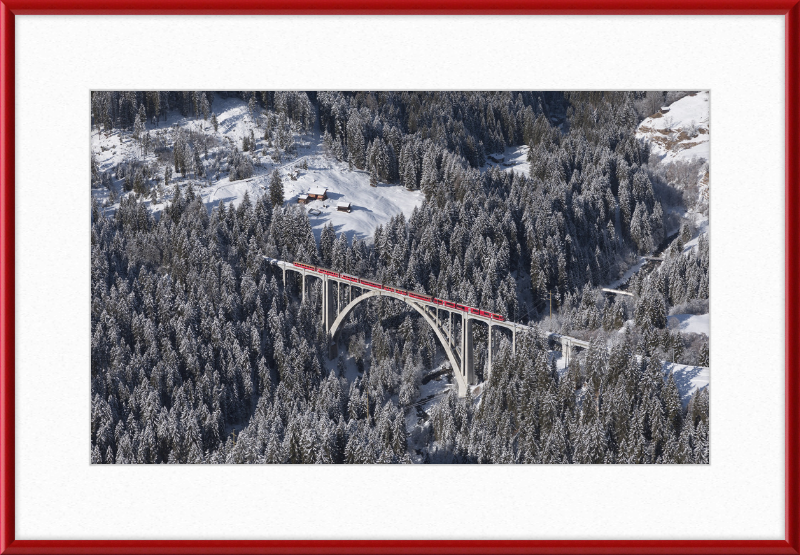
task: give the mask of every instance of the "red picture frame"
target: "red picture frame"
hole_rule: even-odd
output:
[[[0,27],[2,34],[2,52],[0,56],[0,283],[0,466],[0,554],[69,553],[236,553],[462,553],[630,553],[645,554],[668,553],[753,553],[800,554],[800,340],[800,136],[800,0],[493,0],[261,0],[1,0],[0,5]],[[389,540],[371,541],[196,541],[173,540],[45,541],[15,539],[15,114],[15,16],[35,14],[190,14],[612,14],[674,15],[683,14],[746,14],[783,15],[785,19],[785,123],[786,127],[785,176],[785,435],[785,536],[783,540],[668,540],[460,541]]]

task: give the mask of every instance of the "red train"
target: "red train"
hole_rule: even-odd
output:
[[[502,315],[489,312],[475,308],[440,299],[427,295],[385,285],[375,282],[351,276],[347,274],[335,272],[329,269],[318,266],[295,262],[293,265],[299,268],[334,277],[355,283],[378,289],[423,301],[433,303],[445,307],[465,312],[471,314],[503,322],[505,319]]]

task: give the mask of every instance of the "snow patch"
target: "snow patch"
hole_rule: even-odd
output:
[[[493,167],[497,167],[504,171],[510,172],[510,171],[523,173],[525,176],[529,176],[530,166],[527,158],[529,147],[525,145],[507,147],[503,153],[497,153],[487,156],[487,161],[485,165],[480,168],[483,172]],[[495,158],[500,161],[496,162],[491,159],[490,156]]]
[[[636,133],[636,138],[648,140],[651,145],[651,153],[662,158],[666,161],[700,159],[708,160],[710,151],[709,142],[710,135],[709,120],[709,91],[702,91],[682,98],[670,105],[668,111],[661,111],[645,119],[639,126]]]
[[[669,319],[675,318],[678,322],[680,331],[686,333],[693,333],[710,335],[710,324],[709,313],[700,315],[682,314],[668,316]]]

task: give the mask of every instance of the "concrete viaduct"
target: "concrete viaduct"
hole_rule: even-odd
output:
[[[358,304],[371,298],[386,297],[400,300],[419,313],[435,333],[447,356],[453,369],[459,396],[465,396],[468,386],[475,384],[472,326],[476,322],[488,325],[488,379],[492,370],[492,331],[496,328],[507,330],[511,334],[512,351],[516,353],[516,336],[518,332],[534,332],[533,328],[513,322],[503,321],[453,308],[396,292],[390,287],[374,286],[300,267],[290,262],[264,257],[272,265],[282,269],[284,288],[286,284],[286,272],[295,272],[301,276],[302,303],[306,301],[306,280],[313,278],[320,279],[322,286],[322,315],[325,330],[331,339],[328,356],[333,359],[337,354],[337,338],[348,316]],[[566,366],[570,363],[573,348],[588,349],[589,342],[552,332],[546,336],[549,341],[560,342]],[[454,326],[454,319],[461,324],[458,331]]]

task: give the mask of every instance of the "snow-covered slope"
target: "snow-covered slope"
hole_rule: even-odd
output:
[[[399,185],[389,185],[381,183],[376,187],[369,186],[369,174],[364,171],[348,169],[347,165],[323,154],[321,144],[298,149],[310,153],[277,167],[283,181],[285,204],[297,204],[299,196],[315,188],[327,189],[327,200],[314,200],[305,205],[313,231],[318,240],[324,226],[330,221],[338,234],[344,232],[351,242],[354,237],[371,243],[375,228],[388,222],[391,217],[401,213],[408,219],[416,207],[422,203],[424,196],[420,191],[410,191]],[[246,191],[253,198],[257,198],[268,191],[270,172],[262,172],[256,176],[247,180],[230,182],[227,176],[211,187],[207,187],[199,191],[208,207],[216,206],[220,200],[238,206]],[[339,211],[336,205],[341,202],[351,203],[351,213]],[[307,170],[299,167],[303,161],[308,165]],[[290,174],[296,175],[296,181],[289,178]]]
[[[269,176],[277,168],[282,178],[286,203],[296,204],[299,196],[315,187],[327,188],[328,201],[313,201],[307,205],[310,223],[317,239],[326,223],[332,222],[338,234],[344,232],[351,241],[354,237],[371,242],[376,227],[389,221],[392,216],[402,213],[408,218],[425,197],[420,191],[409,191],[400,185],[381,184],[377,187],[370,187],[368,173],[358,170],[350,170],[346,164],[325,155],[319,131],[303,135],[295,133],[296,157],[288,157],[282,152],[283,161],[276,163],[262,152],[263,142],[256,127],[257,147],[255,155],[261,165],[255,165],[253,178],[231,182],[225,172],[220,179],[210,182],[204,179],[187,179],[174,175],[173,179],[184,189],[191,184],[210,210],[221,202],[238,206],[247,192],[253,201],[268,191]],[[170,112],[166,122],[161,121],[157,126],[148,122],[147,129],[153,134],[177,126],[188,130],[201,131],[215,138],[215,144],[228,139],[241,147],[242,138],[248,136],[255,124],[245,102],[238,98],[215,96],[213,107],[219,124],[218,132],[214,132],[208,120],[182,117],[177,111]],[[139,146],[128,131],[116,132],[108,136],[95,130],[91,135],[91,146],[99,171],[110,171],[116,164],[130,158],[139,158]],[[148,199],[144,201],[155,215],[159,213],[170,203],[173,184],[157,202]],[[117,207],[122,188],[122,180],[114,180],[117,201],[106,208],[106,213],[111,213]],[[109,190],[95,188],[92,193],[103,205],[109,197]],[[350,213],[337,211],[337,202],[349,202],[353,206]],[[145,160],[159,164],[161,176],[164,171],[164,163],[150,152]],[[220,147],[214,146],[208,150],[210,158]],[[307,163],[307,169],[300,169],[301,162]],[[296,176],[296,180],[291,179],[290,174]]]
[[[665,372],[672,372],[677,387],[683,404],[687,405],[691,397],[695,392],[708,386],[710,379],[710,368],[706,367],[692,366],[671,363],[665,362],[663,368]]]
[[[424,196],[421,191],[410,191],[399,185],[388,185],[380,182],[377,188],[369,186],[369,173],[358,170],[349,171],[347,165],[325,156],[318,152],[304,158],[308,164],[308,170],[300,170],[296,182],[287,177],[283,178],[285,197],[288,203],[296,203],[300,194],[307,193],[310,189],[319,187],[327,189],[328,201],[315,200],[308,204],[309,220],[318,239],[322,229],[328,222],[332,222],[338,234],[344,232],[351,241],[355,237],[371,242],[375,228],[379,225],[385,224],[393,216],[403,213],[407,219],[416,207],[422,203]],[[337,211],[338,202],[346,202],[351,204],[351,213]],[[281,173],[288,173],[289,167],[284,167]]]
[[[680,314],[669,316],[669,319],[675,318],[678,322],[680,331],[686,333],[695,333],[709,335],[710,331],[710,324],[709,313],[699,315],[685,314]]]
[[[701,91],[682,98],[642,121],[637,130],[636,137],[650,141],[652,154],[663,157],[665,161],[700,159],[709,160],[709,91]]]

